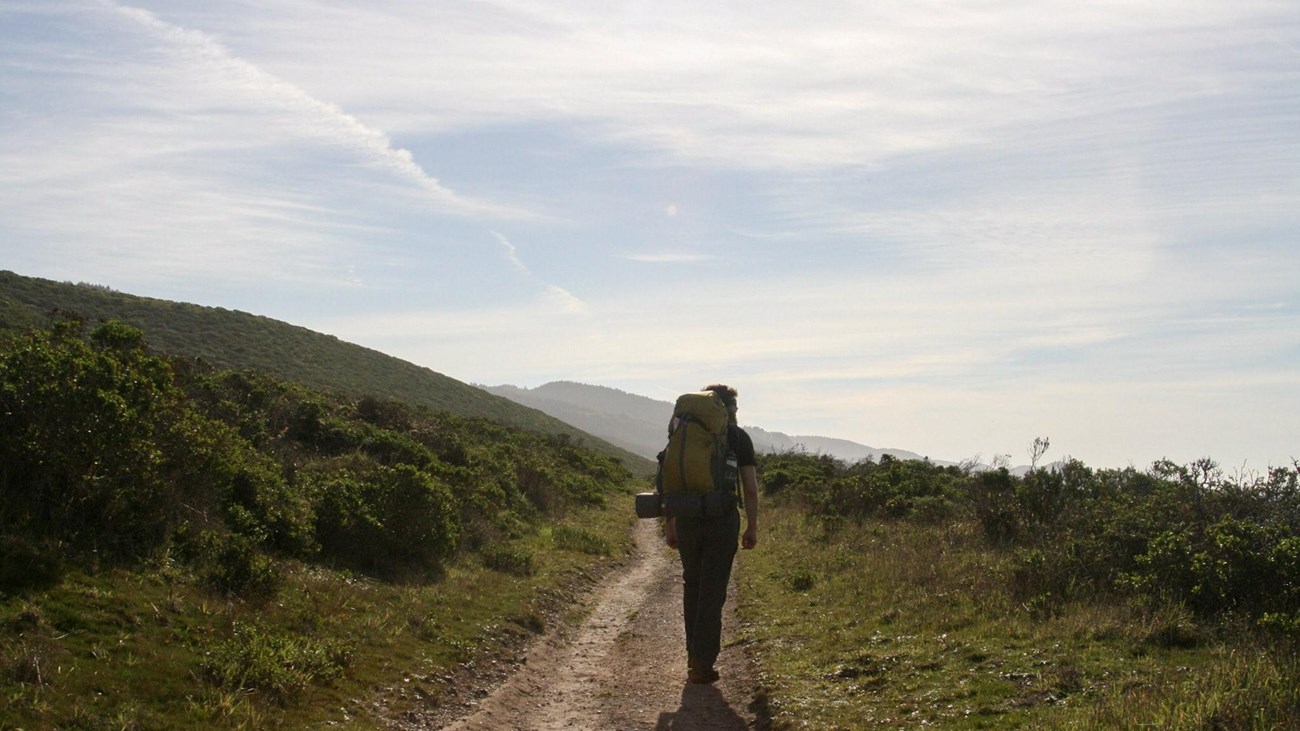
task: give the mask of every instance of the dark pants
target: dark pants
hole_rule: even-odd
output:
[[[739,513],[733,509],[720,517],[680,517],[675,521],[678,547],[683,569],[683,606],[689,667],[704,670],[712,668],[720,651],[723,607],[733,561],[737,550],[740,522]]]

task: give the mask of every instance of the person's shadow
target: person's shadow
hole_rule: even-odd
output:
[[[749,727],[746,721],[732,709],[717,688],[708,684],[688,684],[684,687],[679,708],[673,712],[665,712],[660,714],[655,731],[748,731]]]

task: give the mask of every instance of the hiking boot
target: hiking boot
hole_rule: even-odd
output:
[[[697,684],[710,684],[716,682],[720,676],[717,670],[713,668],[701,669],[691,668],[688,672],[688,679],[690,683]]]

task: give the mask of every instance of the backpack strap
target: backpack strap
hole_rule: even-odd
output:
[[[739,440],[738,432],[740,427],[728,423],[726,436],[727,440],[727,453],[726,458],[728,461],[735,459],[737,464],[735,476],[735,483],[734,487],[739,507],[744,509],[744,496],[742,486],[742,480],[739,469],[737,444]]]

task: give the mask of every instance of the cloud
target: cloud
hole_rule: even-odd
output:
[[[1135,423],[1153,434],[1212,414],[1231,428],[1221,439],[1277,444],[1297,423],[1278,407],[1250,424],[1256,403],[1295,403],[1296,287],[1300,147],[1295,9],[1275,0],[1106,3],[832,3],[748,5],[667,0],[661,4],[326,2],[170,2],[141,7],[87,1],[23,4],[17,24],[0,24],[0,149],[0,228],[13,269],[40,258],[42,275],[131,287],[146,271],[182,295],[231,306],[206,283],[213,272],[249,294],[239,307],[282,317],[288,299],[325,329],[475,382],[581,379],[659,395],[722,379],[743,387],[747,414],[776,429],[826,433],[948,457],[1012,450],[1038,435],[1109,461],[1147,449]],[[534,215],[487,200],[519,201]],[[131,25],[103,22],[103,7]]]
[[[517,271],[532,276],[529,270],[519,258],[517,248],[500,233],[493,231],[491,233],[503,247],[506,251],[507,258],[513,268]]]
[[[385,133],[367,125],[333,104],[319,100],[297,87],[232,54],[227,48],[205,33],[171,24],[149,11],[108,0],[99,0],[100,3],[145,29],[156,38],[177,48],[185,60],[193,66],[217,71],[256,100],[282,105],[297,112],[310,121],[313,132],[339,141],[370,161],[377,168],[405,180],[419,189],[443,212],[476,217],[515,218],[530,215],[520,210],[465,197],[445,187],[418,164],[409,150],[396,147]]]
[[[546,299],[558,307],[562,312],[573,315],[585,315],[590,313],[589,307],[582,300],[563,288],[553,285],[548,285],[545,292]]]
[[[524,275],[534,283],[542,285],[543,289],[542,298],[553,307],[547,307],[547,311],[557,311],[569,315],[584,315],[589,314],[589,308],[582,300],[567,290],[556,285],[544,282],[529,269],[519,256],[517,247],[503,235],[495,231],[491,231],[492,236],[505,248],[507,258],[515,270]]]
[[[270,27],[262,53],[277,59],[296,55],[295,75],[315,80],[328,73],[343,99],[356,99],[410,129],[443,128],[520,119],[571,119],[607,139],[654,151],[643,160],[651,165],[666,152],[679,161],[789,170],[881,164],[903,155],[977,147],[1015,130],[1066,119],[1110,120],[1116,110],[1155,109],[1239,81],[1196,60],[1227,48],[1250,48],[1273,33],[1283,5],[1205,2],[1174,14],[1154,3],[1079,7],[1066,2],[1043,3],[1031,10],[1010,4],[938,6],[923,3],[808,6],[799,14],[775,5],[743,8],[676,2],[657,3],[653,15],[631,7],[556,2],[543,4],[495,3],[465,7],[456,13],[405,4],[333,13],[337,27],[301,34],[289,15]],[[372,80],[395,74],[390,82],[415,93],[377,103]]]

